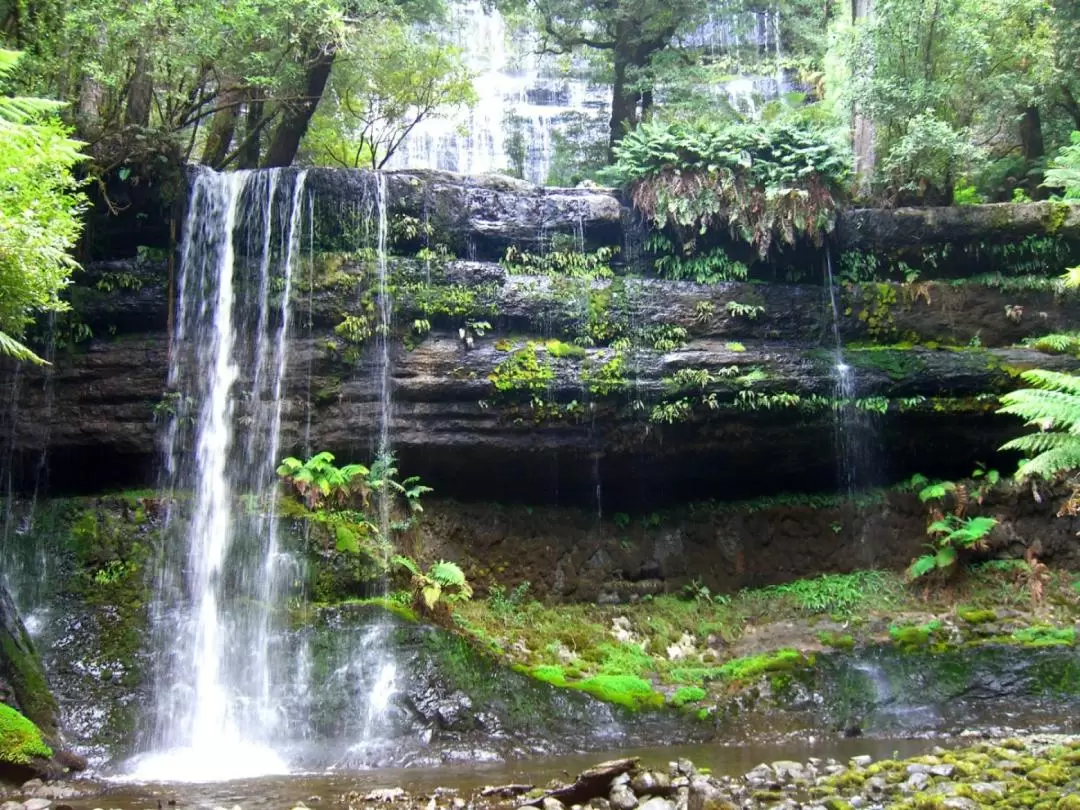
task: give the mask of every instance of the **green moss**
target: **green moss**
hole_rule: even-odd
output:
[[[849,650],[853,648],[855,644],[853,636],[849,634],[844,634],[831,631],[822,631],[817,634],[818,641],[825,646],[841,650]]]
[[[654,690],[651,683],[639,677],[627,675],[597,675],[581,681],[567,684],[573,688],[586,692],[602,700],[620,705],[634,711],[642,709],[659,708],[664,705],[664,696]]]
[[[534,396],[544,393],[554,379],[554,373],[548,361],[539,357],[538,348],[534,343],[528,343],[525,347],[512,353],[496,367],[489,377],[497,392],[504,394],[522,393]]]
[[[0,762],[18,765],[28,764],[34,757],[48,758],[54,753],[46,744],[38,727],[16,710],[4,704],[0,704]]]
[[[959,618],[968,623],[974,625],[989,623],[997,620],[997,615],[995,611],[990,609],[985,609],[965,608],[961,607],[956,611]]]
[[[1044,216],[1043,221],[1047,234],[1053,235],[1058,232],[1068,219],[1070,208],[1069,204],[1056,201],[1050,201],[1045,204],[1048,206],[1048,213]]]
[[[1047,784],[1060,786],[1069,782],[1070,778],[1070,770],[1063,763],[1044,763],[1028,771],[1027,777],[1030,781],[1042,784]]]
[[[826,810],[852,810],[852,805],[847,801],[834,797],[826,799],[823,803]]]
[[[707,695],[706,691],[699,687],[691,687],[681,687],[674,692],[672,696],[668,699],[668,703],[677,708],[683,707],[688,703],[696,702],[704,699]]]
[[[941,627],[943,623],[939,620],[934,620],[925,624],[919,625],[890,625],[889,630],[889,635],[895,645],[903,650],[912,650],[929,646],[933,636]]]
[[[571,359],[578,360],[583,359],[587,356],[587,352],[582,347],[556,340],[550,340],[545,343],[548,354],[558,359]]]
[[[1080,794],[1071,793],[1059,799],[1055,806],[1056,810],[1080,810]]]
[[[1063,646],[1073,646],[1076,642],[1076,631],[1075,627],[1057,628],[1041,625],[1022,629],[1012,633],[1010,637],[1013,641],[1032,647]]]
[[[719,668],[718,673],[722,678],[735,681],[744,681],[753,679],[767,673],[789,671],[807,665],[808,661],[801,653],[793,649],[781,649],[776,652],[733,659],[725,663]]]

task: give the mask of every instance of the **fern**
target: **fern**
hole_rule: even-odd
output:
[[[1023,478],[1038,477],[1047,479],[1080,467],[1080,377],[1046,370],[1032,370],[1021,373],[1022,379],[1035,388],[1021,389],[1002,396],[1002,406],[997,412],[1022,417],[1027,427],[1035,427],[1039,431],[1007,442],[1001,449],[1019,451],[1027,457],[1019,466],[1016,477]]]
[[[0,332],[0,355],[11,356],[14,360],[28,362],[37,365],[51,365],[23,344],[1,331]]]

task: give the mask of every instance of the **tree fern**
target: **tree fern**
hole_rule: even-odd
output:
[[[1035,388],[1017,390],[1002,397],[1003,406],[997,412],[1023,417],[1026,426],[1038,428],[1038,432],[1017,438],[1003,445],[1001,449],[1022,452],[1028,457],[1018,466],[1017,474],[1018,478],[1039,477],[1049,479],[1060,473],[1080,468],[1080,377],[1046,370],[1029,370],[1021,375],[1022,379]]]
[[[38,365],[49,365],[48,363],[23,344],[1,331],[0,332],[0,355],[6,355],[11,357],[16,360],[28,362]]]

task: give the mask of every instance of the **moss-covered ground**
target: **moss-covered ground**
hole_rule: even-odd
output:
[[[46,744],[39,729],[29,720],[13,708],[0,703],[0,763],[15,765],[25,765],[30,763],[33,758],[50,758],[53,752]]]
[[[1075,621],[1080,615],[1080,580],[1073,572],[1053,571],[1040,574],[1041,599],[1031,574],[1020,565],[986,564],[968,570],[948,584],[910,585],[894,572],[870,571],[829,575],[761,589],[745,590],[731,596],[714,596],[702,588],[688,587],[683,594],[645,598],[627,605],[545,604],[532,600],[521,589],[508,595],[497,589],[487,598],[454,605],[453,619],[456,629],[515,668],[556,686],[580,689],[602,699],[636,709],[667,705],[696,712],[710,698],[724,697],[765,676],[775,680],[796,669],[812,666],[816,654],[868,645],[893,645],[904,651],[940,652],[961,647],[998,644],[1026,647],[1071,646],[1076,643]]]

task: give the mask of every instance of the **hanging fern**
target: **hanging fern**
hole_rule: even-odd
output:
[[[791,245],[804,238],[817,244],[835,225],[838,198],[847,179],[849,161],[843,148],[837,146],[818,128],[799,122],[780,121],[767,123],[735,124],[708,121],[695,123],[647,121],[626,136],[615,149],[617,161],[606,177],[628,187],[634,206],[654,222],[656,227],[676,233],[681,248],[713,229],[726,229],[734,239],[750,243],[763,258],[775,242]]]
[[[998,412],[1024,418],[1026,426],[1038,428],[1038,432],[1019,437],[1003,445],[1002,450],[1016,450],[1026,455],[1016,472],[1019,478],[1037,477],[1049,479],[1060,473],[1080,468],[1080,377],[1046,370],[1031,370],[1021,373],[1022,380],[1035,387],[1014,391],[1002,397],[1003,406]]]

